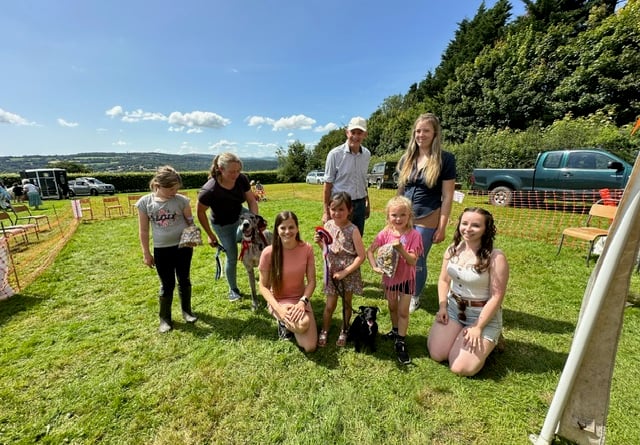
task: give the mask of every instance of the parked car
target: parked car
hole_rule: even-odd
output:
[[[620,158],[606,151],[598,149],[577,149],[548,151],[539,154],[533,168],[527,169],[474,169],[471,179],[471,189],[488,191],[491,204],[505,206],[512,204],[515,193],[521,191],[529,193],[534,192],[533,196],[538,203],[544,201],[546,194],[553,196],[553,192],[562,192],[570,200],[597,200],[599,196],[598,191],[602,189],[624,189],[631,173],[632,166]]]
[[[88,195],[96,196],[100,194],[104,194],[115,195],[115,188],[112,184],[108,184],[92,177],[81,177],[68,181],[69,189],[69,193],[70,197]]]
[[[369,186],[376,186],[379,190],[386,187],[391,188],[397,188],[398,176],[396,170],[397,162],[393,161],[386,161],[374,164],[367,178]]]
[[[316,170],[312,171],[310,171],[307,175],[305,181],[308,184],[324,184],[324,171]]]

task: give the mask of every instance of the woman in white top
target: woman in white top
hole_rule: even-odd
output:
[[[503,252],[493,248],[496,230],[492,214],[481,208],[466,208],[459,219],[453,242],[445,253],[438,283],[439,310],[436,315],[436,321],[431,328],[428,340],[428,348],[431,358],[438,362],[448,361],[450,369],[456,374],[464,376],[472,376],[481,370],[488,356],[496,346],[501,337],[502,327],[502,306],[509,275],[508,263]]]

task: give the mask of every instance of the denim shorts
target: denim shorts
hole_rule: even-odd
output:
[[[465,327],[469,327],[475,325],[481,312],[484,307],[479,307],[467,306],[465,310],[466,320],[464,321],[459,320],[458,315],[458,305],[455,299],[449,295],[447,308],[449,319],[457,322]],[[482,337],[496,344],[501,333],[503,324],[502,319],[502,308],[499,308],[490,321],[483,329],[482,333]]]

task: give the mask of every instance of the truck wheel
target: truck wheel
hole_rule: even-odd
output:
[[[493,189],[489,192],[489,200],[490,204],[498,206],[508,206],[512,204],[513,196],[513,190],[508,187],[504,186],[500,186]]]
[[[382,180],[380,179],[379,178],[376,182],[376,187],[377,189],[381,189],[383,188],[382,184]]]

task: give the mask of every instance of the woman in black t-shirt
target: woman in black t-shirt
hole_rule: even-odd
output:
[[[238,301],[241,297],[237,284],[237,271],[238,249],[237,230],[239,226],[241,213],[248,211],[241,205],[246,201],[250,211],[258,215],[258,206],[255,196],[252,192],[248,178],[242,172],[242,162],[234,153],[223,153],[216,156],[213,161],[210,172],[210,178],[204,185],[198,194],[197,215],[201,226],[208,236],[208,243],[213,247],[217,247],[220,243],[226,252],[225,276],[229,285],[229,301]],[[210,209],[210,221],[205,212]]]

